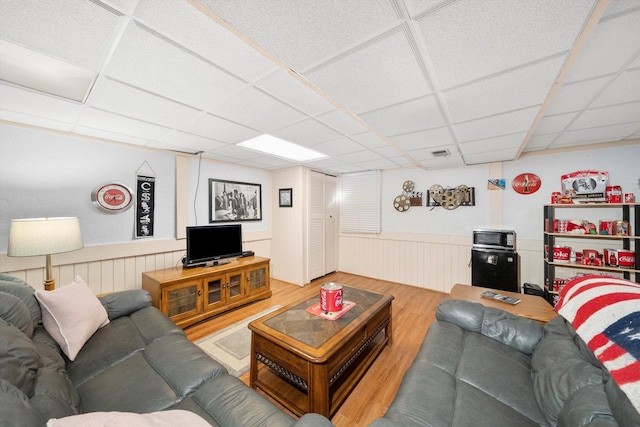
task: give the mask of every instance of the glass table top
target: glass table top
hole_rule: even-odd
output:
[[[318,348],[374,304],[380,300],[385,295],[366,291],[360,289],[343,286],[343,300],[355,302],[355,306],[341,317],[334,320],[325,319],[307,312],[307,308],[319,302],[319,294],[294,306],[288,310],[264,321],[264,325],[289,336],[313,348]]]

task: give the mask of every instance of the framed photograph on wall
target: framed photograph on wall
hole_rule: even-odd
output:
[[[261,184],[257,184],[213,179],[209,179],[209,223],[247,221],[258,221],[262,220],[261,198]]]
[[[279,189],[279,207],[292,207],[292,188],[287,188],[285,189]]]

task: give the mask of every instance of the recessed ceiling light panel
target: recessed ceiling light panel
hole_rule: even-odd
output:
[[[327,158],[328,156],[311,149],[283,140],[267,134],[264,134],[237,144],[237,146],[284,158],[289,160],[300,161],[309,161]]]
[[[0,39],[0,79],[21,86],[69,99],[81,102],[85,101],[95,81],[97,74],[61,60],[14,44]]]

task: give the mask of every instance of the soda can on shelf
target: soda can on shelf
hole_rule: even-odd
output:
[[[620,249],[616,251],[617,265],[624,268],[635,268],[635,252],[633,251]]]

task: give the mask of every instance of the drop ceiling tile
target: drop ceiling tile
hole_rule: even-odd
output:
[[[382,159],[368,161],[360,162],[356,162],[355,164],[367,170],[373,170],[390,169],[395,168],[398,166],[391,161],[387,159],[382,158]]]
[[[529,140],[524,148],[524,152],[536,151],[545,149],[550,146],[557,137],[558,137],[559,133],[554,133],[550,134],[538,135],[533,135]]]
[[[545,115],[537,126],[533,135],[535,136],[540,135],[549,134],[551,133],[556,134],[564,130],[567,126],[578,114],[577,112],[575,113],[570,113],[554,115]]]
[[[115,79],[196,108],[206,110],[213,104],[229,97],[246,86],[246,83],[178,47],[131,23],[126,31],[106,70],[106,75]]]
[[[464,161],[461,156],[449,156],[445,158],[437,158],[429,160],[424,160],[420,161],[420,165],[428,169],[442,169],[447,168],[464,166],[465,165]]]
[[[605,11],[602,19],[609,17],[616,14],[625,13],[633,9],[637,9],[639,5],[636,0],[616,0],[610,2]]]
[[[241,161],[237,164],[258,168],[265,169],[276,169],[286,167],[294,166],[296,163],[280,158],[273,156],[264,156],[256,159]]]
[[[147,139],[106,130],[97,129],[83,126],[75,126],[72,132],[81,136],[86,136],[98,138],[106,140],[141,146],[145,146],[151,142]]]
[[[379,136],[375,134],[370,132],[352,135],[349,137],[362,145],[367,148],[373,148],[380,147],[388,145],[386,141]]]
[[[446,4],[450,0],[403,0],[411,17],[415,17],[424,13],[430,9],[440,5]]]
[[[387,0],[352,0],[345,2],[341,0],[307,1],[279,1],[257,2],[253,0],[200,0],[204,5],[296,71],[300,72],[346,48],[362,41],[397,22],[398,16],[393,4]]]
[[[565,55],[561,55],[509,72],[464,85],[448,91],[443,91],[443,99],[451,118],[454,123],[466,121],[502,113],[512,110],[542,104],[546,97],[548,92],[565,60]]]
[[[439,128],[415,132],[391,137],[389,139],[400,148],[404,150],[412,150],[437,146],[455,144],[448,126]]]
[[[360,113],[428,94],[432,92],[419,65],[414,51],[404,31],[399,31],[362,49],[304,75],[310,80],[339,103],[355,113]]]
[[[628,102],[639,101],[640,99],[640,68],[636,69],[630,70],[623,73],[619,76],[607,87],[605,91],[598,96],[591,105],[591,107],[598,107]]]
[[[320,143],[339,138],[341,134],[312,118],[310,118],[271,132],[269,134],[290,142],[309,147],[315,146]]]
[[[382,159],[382,156],[370,150],[365,150],[360,152],[350,153],[344,154],[336,157],[339,159],[348,163],[359,163],[378,160]]]
[[[333,109],[334,110],[318,115],[316,119],[327,125],[348,136],[360,133],[367,131],[366,127],[361,123],[341,110]]]
[[[397,148],[390,146],[386,146],[388,147],[382,147],[371,150],[386,158],[401,156],[403,155],[403,152]]]
[[[588,110],[581,113],[576,120],[571,123],[567,130],[575,130],[634,122],[640,123],[640,102],[636,102]]]
[[[473,155],[486,152],[492,152],[509,150],[514,151],[514,155],[515,155],[526,135],[526,131],[521,133],[518,133],[509,135],[505,135],[497,137],[469,142],[460,144],[460,151],[466,160],[468,155]]]
[[[113,132],[114,134],[125,135],[149,141],[159,138],[169,132],[168,128],[107,112],[91,108],[86,108],[77,123],[79,126],[101,130],[107,132]],[[117,129],[117,133],[112,131]]]
[[[339,166],[343,166],[348,164],[344,162],[335,158],[329,158],[321,159],[310,162],[304,162],[309,166],[315,168],[327,169],[331,169]]]
[[[17,113],[22,113],[33,116],[49,119],[53,122],[62,121],[60,122],[74,123],[78,118],[82,110],[82,104],[16,86],[2,82],[0,85],[0,108]]]
[[[355,164],[350,164],[346,163],[343,165],[335,166],[331,168],[331,171],[337,174],[342,174],[360,172],[367,170],[367,169]]]
[[[606,142],[611,142],[626,139],[640,130],[640,123],[630,123],[624,124],[592,128],[573,131],[567,131],[561,134],[549,148],[554,148]]]
[[[448,88],[527,63],[569,50],[572,46],[594,4],[594,0],[586,0],[570,2],[559,2],[555,0],[525,1],[495,1],[453,2],[418,21],[419,27],[422,34],[441,89]]]
[[[407,154],[413,158],[421,162],[425,160],[438,159],[443,159],[453,157],[460,157],[457,148],[453,145],[443,145],[441,146],[411,150],[407,151]],[[449,151],[450,155],[443,157],[435,157],[432,153],[435,151],[442,151],[444,150]]]
[[[0,120],[17,123],[49,129],[64,131],[72,131],[74,124],[37,116],[30,115],[25,113],[7,110],[0,108]]]
[[[406,167],[415,166],[417,162],[410,159],[404,156],[401,156],[397,157],[392,157],[388,159],[400,167]]]
[[[207,153],[207,155],[211,155],[215,156],[219,155],[234,159],[237,161],[256,159],[264,156],[264,154],[251,150],[240,147],[236,145],[227,145]]]
[[[517,152],[517,148],[515,149],[509,149],[499,150],[488,152],[482,152],[474,154],[466,155],[464,157],[466,164],[470,165],[479,164],[502,161],[508,161],[513,160]]]
[[[252,87],[249,87],[238,93],[233,98],[225,100],[209,110],[210,112],[218,116],[235,122],[242,125],[264,132],[269,132],[302,120],[306,117],[304,114],[283,103],[267,94]]]
[[[156,31],[174,40],[183,46],[245,80],[254,81],[278,68],[276,64],[248,45],[237,36],[211,19],[191,5],[186,2],[170,1],[142,0],[136,9],[134,17]]]
[[[503,135],[507,135],[528,130],[533,122],[540,107],[533,107],[507,113],[454,125],[454,130],[458,137],[460,142],[465,142],[496,137]]]
[[[203,114],[191,122],[180,127],[180,130],[205,137],[228,143],[238,143],[252,138],[261,134],[261,132],[240,125],[225,119],[209,114]]]
[[[150,146],[155,147],[162,147],[163,145],[175,147],[179,147],[179,150],[185,152],[196,153],[200,151],[212,151],[227,145],[225,143],[211,139],[178,131],[173,131],[155,140]]]
[[[199,114],[199,110],[180,104],[144,91],[103,77],[97,82],[87,100],[87,105],[100,109],[169,127],[178,127],[191,120]]]
[[[375,129],[387,136],[407,133],[426,129],[430,129],[444,126],[446,124],[437,103],[435,96],[428,96],[417,99],[396,105],[360,115],[363,120]]]
[[[316,115],[330,110],[335,108],[335,106],[312,89],[285,71],[280,69],[257,82],[256,86],[277,98],[311,115]]]
[[[109,51],[112,40],[122,23],[122,17],[96,3],[84,0],[69,0],[62,2],[44,2],[37,0],[2,0],[0,4],[0,37],[65,60],[93,71],[99,71],[102,67]]]
[[[587,107],[589,104],[597,95],[611,80],[611,76],[606,76],[573,83],[566,83],[562,85],[552,100],[545,113],[547,115],[551,115],[579,111]]]
[[[638,52],[638,40],[640,40],[640,9],[638,11],[611,19],[601,21],[596,27],[578,57],[567,77],[566,81],[571,82],[617,72],[623,69],[624,64],[634,58]]]
[[[350,139],[345,137],[319,144],[313,147],[313,149],[322,153],[328,155],[332,157],[339,157],[345,154],[357,152],[362,152],[364,148],[361,144]]]

